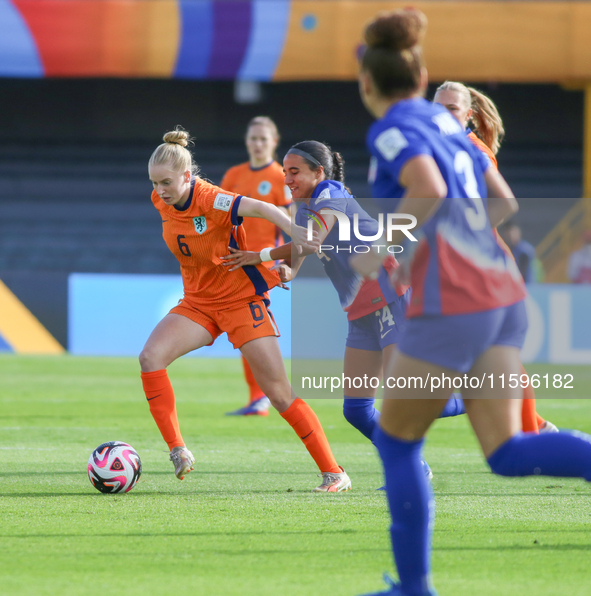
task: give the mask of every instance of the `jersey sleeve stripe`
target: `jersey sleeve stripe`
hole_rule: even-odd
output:
[[[238,216],[238,211],[241,200],[243,198],[242,195],[238,195],[235,199],[232,206],[231,213],[231,221],[232,225],[241,225],[243,221],[242,217]]]
[[[262,275],[255,266],[251,265],[243,266],[242,269],[246,274],[252,283],[255,289],[255,293],[260,296],[264,296],[265,293],[269,291],[269,287]],[[233,233],[230,234],[229,247],[238,249],[240,248]]]

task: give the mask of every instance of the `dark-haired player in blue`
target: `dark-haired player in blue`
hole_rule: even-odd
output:
[[[342,308],[347,313],[349,325],[344,362],[344,376],[348,378],[381,378],[384,364],[392,357],[398,342],[410,293],[406,284],[391,285],[389,277],[398,265],[392,254],[386,258],[380,267],[376,279],[366,280],[349,266],[349,258],[356,250],[370,246],[381,237],[378,222],[363,209],[344,185],[344,161],[341,155],[322,143],[315,141],[304,141],[293,146],[284,157],[285,184],[290,188],[293,200],[301,202],[295,217],[296,224],[306,227],[311,217],[323,249],[318,254],[328,277],[337,291]],[[376,387],[355,387],[351,385],[345,389],[343,412],[348,421],[370,440],[381,415],[375,407]],[[262,262],[259,253],[235,251],[228,261],[233,267]],[[440,417],[464,413],[460,397],[453,395]],[[290,246],[285,245],[271,250],[266,258],[275,260],[292,257]],[[350,225],[349,240],[340,238],[339,214],[345,214]],[[305,253],[292,259],[289,280],[295,276],[305,257]],[[432,475],[427,463],[422,463],[427,478]]]
[[[413,292],[398,348],[384,375],[391,377],[411,376],[424,378],[464,377],[483,379],[481,388],[462,387],[466,412],[492,471],[503,476],[545,475],[584,478],[591,482],[591,437],[579,434],[524,434],[520,432],[521,388],[499,387],[499,375],[519,374],[519,353],[527,327],[524,303],[525,289],[516,266],[496,243],[491,229],[518,208],[508,185],[466,138],[461,126],[445,109],[422,99],[428,81],[420,45],[426,26],[426,18],[419,10],[407,9],[380,14],[365,28],[365,46],[359,78],[362,101],[377,121],[369,131],[368,142],[373,164],[373,192],[385,211],[414,215],[419,225],[410,261],[410,281]],[[381,419],[373,438],[384,464],[388,500],[392,518],[391,539],[400,581],[381,594],[385,596],[435,596],[429,577],[434,505],[431,489],[422,472],[421,451],[425,434],[446,403],[452,389],[427,383],[424,389],[386,389]],[[378,270],[383,257],[375,252],[352,257],[351,266],[367,276]],[[388,242],[396,245],[407,241],[402,233],[395,230]]]

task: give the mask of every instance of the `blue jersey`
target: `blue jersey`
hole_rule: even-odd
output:
[[[342,307],[348,314],[349,320],[353,320],[374,312],[395,301],[407,291],[407,286],[392,287],[389,281],[389,274],[397,265],[394,258],[386,259],[385,266],[380,269],[377,280],[366,280],[351,269],[348,262],[350,257],[361,247],[363,252],[381,237],[378,222],[366,212],[340,182],[325,180],[317,185],[308,205],[300,204],[295,219],[297,225],[307,227],[309,219],[315,219],[323,225],[321,217],[322,211],[329,209],[345,214],[349,220],[349,240],[339,238],[345,235],[341,229],[343,225],[337,220],[324,241],[322,252],[318,253],[326,273],[337,291]],[[357,230],[359,235],[373,240],[357,238]],[[356,216],[358,224],[354,224]]]
[[[419,155],[427,155],[434,159],[447,186],[447,196],[436,213],[414,235],[419,238],[418,244],[413,246],[414,254],[411,267],[411,284],[413,291],[407,316],[463,314],[493,309],[512,304],[522,299],[525,294],[520,274],[512,259],[507,256],[497,243],[488,220],[484,172],[491,165],[489,159],[470,142],[457,120],[442,106],[432,104],[420,97],[397,102],[369,130],[367,141],[372,157],[370,180],[374,197],[384,212],[394,213],[406,189],[399,183],[400,171],[408,161]]]

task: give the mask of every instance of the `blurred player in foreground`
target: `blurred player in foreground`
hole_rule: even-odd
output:
[[[481,151],[487,155],[497,170],[498,165],[496,156],[505,133],[501,117],[496,106],[492,100],[478,90],[466,86],[460,82],[446,81],[437,88],[433,101],[444,106],[458,121],[465,131],[469,140]],[[535,391],[529,383],[523,390],[522,421],[522,427],[525,432],[558,432],[557,427],[539,416],[535,408]],[[496,239],[507,254],[512,254],[511,250],[501,238],[495,228]],[[471,123],[478,135],[467,126]],[[522,365],[521,374],[527,374]]]
[[[243,268],[233,273],[220,266],[229,246],[245,248],[245,237],[241,225],[243,216],[265,218],[292,236],[296,247],[306,245],[306,229],[291,225],[289,217],[276,206],[221,189],[199,178],[191,153],[186,149],[189,139],[187,131],[177,130],[164,134],[164,143],[157,147],[149,160],[149,175],[154,188],[151,198],[162,219],[164,241],[180,263],[185,297],[157,325],[140,354],[141,376],[150,410],[169,449],[177,477],[181,479],[193,469],[194,457],[186,447],[179,428],[173,390],[165,368],[180,356],[211,343],[224,331],[246,358],[259,384],[274,406],[299,436],[322,473],[323,481],[315,492],[338,492],[349,489],[351,484],[347,475],[335,460],[319,420],[306,402],[293,396],[277,341],[278,330],[268,309],[268,290],[281,283],[276,273],[260,266]]]
[[[275,205],[287,210],[291,202],[289,191],[285,185],[282,167],[275,159],[275,152],[280,138],[276,124],[269,117],[259,116],[252,119],[247,126],[245,142],[250,161],[232,167],[225,174],[220,184],[223,189]],[[246,233],[246,241],[249,249],[258,252],[268,246],[274,247],[280,243],[281,235],[280,229],[270,221],[260,218],[248,218],[241,224]],[[251,415],[267,416],[270,402],[256,381],[246,359],[242,355],[242,360],[245,378],[249,388],[249,402],[246,406],[227,414],[244,416]],[[269,268],[273,266],[273,262],[267,262],[263,264]]]
[[[380,14],[365,28],[365,47],[358,82],[363,103],[376,120],[366,138],[374,163],[373,193],[385,211],[412,215],[416,218],[418,242],[412,242],[412,259],[397,269],[396,274],[409,269],[413,292],[400,342],[386,375],[390,377],[487,377],[520,373],[519,353],[527,328],[524,284],[513,260],[500,247],[491,230],[518,209],[509,187],[483,154],[470,143],[458,122],[443,108],[422,99],[428,83],[421,47],[427,19],[419,10],[407,9]],[[421,467],[421,452],[426,432],[445,405],[452,390],[445,386],[438,389],[386,389],[380,422],[373,437],[384,465],[389,506],[392,518],[391,538],[400,584],[392,584],[383,596],[435,596],[430,579],[431,536],[434,518],[434,499]],[[550,475],[591,479],[591,437],[567,433],[525,434],[520,431],[521,390],[487,383],[478,388],[462,389],[467,415],[493,473],[506,476]],[[375,274],[384,258],[376,252],[352,257],[352,266],[365,276]],[[401,230],[394,230],[388,243],[406,246],[407,257],[411,243]]]

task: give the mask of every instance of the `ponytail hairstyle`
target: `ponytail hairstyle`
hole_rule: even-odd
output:
[[[495,155],[497,154],[502,140],[505,134],[502,120],[495,105],[490,98],[474,88],[466,86],[460,82],[446,81],[436,89],[436,94],[440,91],[453,91],[458,93],[464,103],[464,107],[472,110],[472,114],[470,120],[476,133]]]
[[[345,162],[341,154],[337,152],[333,152],[329,146],[318,141],[308,140],[293,145],[288,152],[288,154],[295,149],[294,153],[301,156],[312,171],[316,172],[322,165],[326,180],[334,180],[344,184],[345,178],[344,168]],[[312,160],[301,154],[306,153]]]
[[[490,98],[472,87],[467,87],[470,95],[473,113],[471,118],[474,126],[475,131],[496,156],[505,133],[502,120],[495,105]]]
[[[194,163],[192,155],[186,147],[193,143],[192,139],[187,131],[180,126],[176,126],[175,130],[165,133],[163,137],[164,143],[158,146],[150,157],[149,164],[149,168],[156,165],[168,165],[173,171],[181,173],[189,170],[193,176],[197,176],[199,172],[198,164]]]
[[[413,7],[393,11],[380,13],[367,26],[364,33],[366,46],[361,65],[363,70],[370,73],[379,92],[383,97],[406,96],[416,91],[420,85],[421,70],[424,66],[424,62],[421,44],[426,31],[427,21],[425,14]]]

